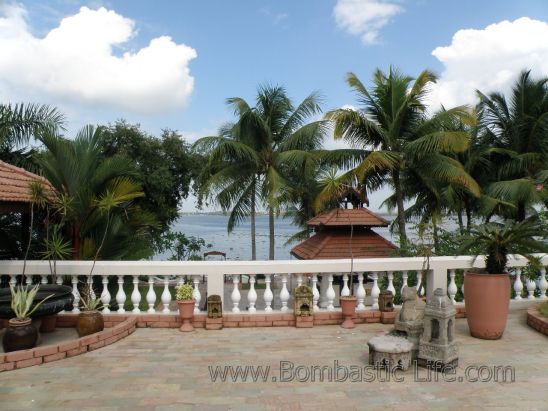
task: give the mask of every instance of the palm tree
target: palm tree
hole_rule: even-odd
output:
[[[337,150],[331,154],[332,160],[338,160],[339,164],[351,169],[340,178],[364,184],[371,190],[387,183],[394,189],[394,195],[386,203],[397,208],[397,224],[401,244],[407,241],[404,204],[405,198],[405,179],[419,177],[425,182],[431,180],[456,183],[477,195],[480,190],[476,182],[468,175],[459,162],[449,155],[464,151],[469,145],[468,133],[447,127],[456,117],[466,121],[470,114],[466,107],[457,107],[452,109],[439,111],[427,118],[425,99],[429,86],[436,81],[436,76],[429,71],[422,71],[416,79],[401,74],[391,66],[388,75],[377,69],[373,77],[373,87],[369,91],[354,73],[348,73],[347,83],[357,93],[359,102],[362,106],[361,110],[347,109],[339,109],[329,112],[326,117],[334,122],[334,137],[344,139],[355,148],[347,150]]]
[[[291,189],[289,178],[292,171],[300,167],[306,167],[318,160],[314,151],[320,148],[326,131],[326,124],[323,120],[306,123],[310,117],[320,113],[320,99],[317,93],[310,94],[297,107],[293,106],[284,88],[277,86],[264,86],[259,88],[254,108],[242,98],[237,97],[228,99],[228,103],[233,109],[238,121],[223,128],[219,136],[202,138],[196,143],[197,147],[210,153],[208,172],[211,176],[205,186],[210,196],[214,195],[224,210],[232,208],[229,219],[229,231],[247,216],[251,216],[252,258],[256,258],[254,241],[255,233],[255,216],[258,201],[268,210],[269,220],[269,259],[274,259],[275,239],[274,219],[280,212],[283,203],[289,201]]]
[[[510,217],[522,222],[525,219],[528,211],[534,212],[533,205],[540,203],[546,198],[548,191],[545,186],[548,179],[548,77],[532,80],[529,71],[523,71],[514,86],[508,101],[502,93],[493,93],[486,95],[477,90],[480,101],[480,107],[484,112],[486,124],[485,131],[492,141],[491,158],[496,170],[495,178],[488,188],[488,193],[494,197],[514,205],[500,210],[503,217]]]

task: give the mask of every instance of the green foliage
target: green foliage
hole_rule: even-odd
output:
[[[29,318],[40,306],[44,301],[53,296],[53,294],[46,297],[42,300],[33,305],[34,300],[39,288],[38,284],[29,289],[29,285],[21,286],[15,286],[10,288],[11,294],[11,308],[14,312],[18,320],[23,320]]]
[[[176,300],[179,301],[186,301],[194,299],[193,294],[194,290],[193,287],[189,284],[182,284],[176,288]]]
[[[81,287],[80,298],[80,306],[83,310],[88,311],[99,310],[103,308],[104,306],[90,283],[82,283]]]
[[[542,316],[547,317],[548,317],[548,302],[543,302],[539,307],[539,311]]]
[[[160,253],[170,251],[172,255],[168,259],[173,261],[202,260],[202,257],[201,253],[204,248],[211,248],[212,244],[206,244],[204,239],[192,236],[188,237],[183,232],[177,232],[169,231],[162,235],[158,248]]]

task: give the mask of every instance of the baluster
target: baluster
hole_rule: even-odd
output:
[[[126,295],[123,287],[124,281],[124,276],[122,275],[118,275],[118,281],[117,279],[118,288],[116,296],[116,301],[118,305],[118,309],[117,312],[120,313],[125,313],[125,309],[124,306],[126,298]]]
[[[366,293],[363,283],[363,274],[358,274],[358,284],[356,292],[356,295],[358,303],[357,310],[362,310],[366,308],[364,302],[365,301]]]
[[[288,275],[283,273],[282,278],[282,288],[280,292],[280,296],[281,304],[282,304],[281,311],[284,312],[288,311],[288,301],[290,297],[290,295],[287,287]]]
[[[28,286],[32,284],[32,275],[27,275],[29,274],[25,275],[26,278],[25,283]]]
[[[149,313],[155,313],[156,294],[154,288],[154,281],[153,277],[150,276],[148,280],[149,289],[146,295],[146,300],[149,307],[147,311]]]
[[[255,281],[256,283],[255,275],[250,275],[249,281],[250,289],[249,287],[248,298],[249,307],[248,310],[251,314],[252,313],[256,312],[256,308],[255,306],[257,299],[257,294],[255,288]]]
[[[303,275],[302,273],[298,273],[297,276],[297,286],[301,286],[303,282]]]
[[[547,299],[546,292],[548,288],[548,282],[546,279],[546,270],[543,266],[540,271],[540,275],[538,283],[539,291],[540,289],[540,294],[539,299]]]
[[[42,274],[41,277],[41,284],[48,284],[47,274],[46,276],[46,274]]]
[[[184,284],[184,279],[182,275],[180,276],[178,276],[177,287],[178,287]]]
[[[110,311],[109,305],[111,300],[111,295],[108,289],[108,276],[103,274],[102,279],[102,283],[103,287],[102,292],[100,298],[102,303],[104,307],[101,311],[106,314],[111,312]]]
[[[333,275],[329,273],[328,278],[328,286],[325,294],[327,299],[327,310],[329,311],[333,311],[334,309],[334,305],[333,305],[335,297],[335,292],[333,286]]]
[[[461,291],[463,295],[463,301],[464,303],[465,293],[465,289],[464,282],[466,274],[466,271],[464,271],[463,274],[463,282],[461,287]]]
[[[193,296],[195,300],[195,304],[194,313],[199,315],[200,311],[199,305],[201,300],[201,294],[199,288],[200,276],[194,276],[193,279],[194,288],[193,292]]]
[[[320,295],[317,286],[318,279],[317,274],[313,274],[311,280],[312,284],[313,300],[313,311],[319,311],[318,303]]]
[[[80,294],[78,290],[78,276],[74,275],[71,278],[72,288],[72,292],[74,297],[73,304],[73,308],[72,312],[74,313],[78,313],[80,312],[79,308]]]
[[[408,286],[408,271],[403,271],[402,274],[402,286],[400,290],[400,296],[401,294],[402,296],[404,287]]]
[[[62,276],[56,276],[56,284],[58,285],[62,285],[63,280]]]
[[[424,286],[421,290],[422,278],[423,274],[422,271],[418,271],[420,272],[417,272],[417,284],[416,286],[418,293],[419,296],[424,296],[425,291],[424,290]]]
[[[380,289],[378,285],[378,274],[375,272],[371,274],[371,278],[373,279],[373,286],[371,290],[371,294],[373,301],[372,309],[378,309],[379,307],[378,302],[378,298],[380,293]]]
[[[241,312],[240,311],[239,306],[238,308],[241,297],[240,292],[238,286],[239,281],[239,277],[237,275],[233,275],[233,287],[234,287],[231,295],[231,299],[233,304],[232,312],[237,313]]]
[[[15,287],[17,282],[16,275],[12,274],[10,276],[10,280],[9,282],[11,288]]]
[[[516,294],[515,299],[516,300],[521,300],[522,298],[521,294],[523,289],[523,284],[521,278],[521,269],[517,268],[519,269],[516,269],[516,278],[514,284],[514,290]]]
[[[449,297],[454,305],[456,302],[455,297],[458,290],[457,286],[455,282],[455,271],[456,270],[452,269],[449,271],[450,281],[448,288],[448,291]]]
[[[531,279],[527,279],[526,283],[526,287],[528,294],[527,299],[535,299],[534,294],[535,288],[536,290],[536,285],[535,281]]]
[[[133,290],[131,296],[131,300],[133,304],[134,309],[133,307],[132,313],[140,313],[139,304],[141,299],[141,295],[139,290],[138,285],[139,280],[137,275],[133,275]]]
[[[270,312],[273,310],[272,309],[271,305],[274,297],[271,288],[271,274],[265,274],[265,287],[264,298],[263,296],[265,303],[265,312]]]
[[[169,306],[171,302],[171,294],[169,290],[169,278],[168,276],[164,276],[164,287],[163,291],[161,295],[161,301],[164,307],[162,311],[163,314],[169,314],[170,310]]]
[[[390,272],[387,272],[388,282],[387,290],[392,292],[393,297],[394,296],[396,295],[396,291],[393,282],[394,275],[392,271],[388,271]]]
[[[348,286],[348,274],[345,273],[343,276],[343,287],[341,291],[341,296],[350,296],[350,290]]]

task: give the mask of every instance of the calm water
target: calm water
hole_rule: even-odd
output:
[[[238,226],[231,234],[227,234],[227,226],[228,216],[211,214],[185,214],[173,225],[172,230],[182,232],[189,236],[202,237],[208,244],[212,244],[211,250],[224,251],[227,255],[227,259],[233,260],[237,259],[244,260],[251,259],[250,223],[247,221]],[[275,259],[292,259],[290,251],[297,243],[285,245],[286,241],[294,234],[300,231],[300,227],[295,227],[289,219],[277,218],[275,225]],[[257,259],[262,260],[267,260],[269,243],[268,230],[268,215],[257,216],[256,225]],[[391,238],[388,228],[375,228],[375,231],[395,243],[395,238]],[[158,254],[155,259],[167,259],[170,254]],[[383,215],[386,219],[391,220],[391,216]]]

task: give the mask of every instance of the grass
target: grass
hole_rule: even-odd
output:
[[[548,317],[548,301],[543,303],[542,303],[539,308],[539,311],[542,316],[547,317]]]
[[[256,283],[255,285],[255,289],[266,289],[266,284],[262,283]],[[241,290],[249,290],[250,288],[250,284],[248,283],[242,283],[240,287]]]

